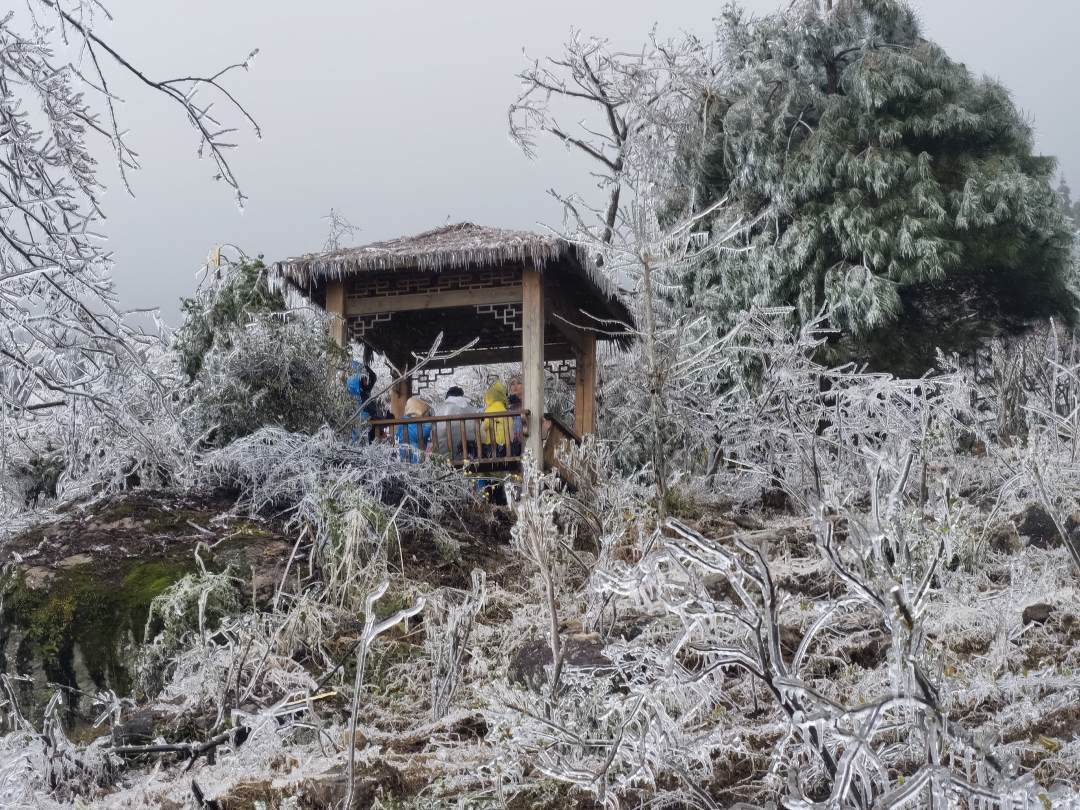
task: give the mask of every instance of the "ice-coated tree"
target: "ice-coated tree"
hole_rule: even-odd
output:
[[[580,194],[551,193],[564,204],[571,240],[584,247],[633,303],[638,338],[629,358],[605,386],[601,434],[620,436],[619,464],[647,475],[655,489],[655,507],[664,514],[672,458],[701,448],[702,411],[707,411],[716,389],[718,348],[724,341],[679,293],[680,281],[704,257],[726,249],[742,225],[738,215],[726,215],[722,199],[698,209],[693,191],[678,205],[672,203],[670,163],[679,150],[700,150],[707,137],[720,63],[710,46],[691,36],[664,42],[653,36],[638,51],[612,51],[605,40],[575,36],[559,57],[544,60],[545,67],[519,74],[527,90],[510,109],[511,136],[531,157],[535,132],[547,132],[604,164],[601,187],[610,193],[599,207]],[[599,134],[583,122],[579,136],[568,136],[549,106],[553,98],[589,103],[608,123],[610,134]],[[601,333],[611,326],[582,316],[583,328]],[[699,226],[708,221],[710,233]]]
[[[173,344],[184,372],[193,381],[201,370],[207,354],[217,345],[220,350],[229,348],[234,331],[246,327],[256,316],[284,313],[287,307],[283,295],[270,287],[265,266],[261,260],[243,257],[235,264],[228,262],[220,266],[220,249],[217,253],[218,267],[208,267],[205,283],[192,298],[182,298],[181,303],[184,321],[173,337]]]
[[[725,196],[754,224],[744,235],[745,252],[726,252],[694,282],[723,322],[752,305],[794,305],[804,324],[826,306],[833,325],[842,329],[849,354],[873,360],[880,367],[922,373],[932,360],[935,346],[962,351],[989,333],[1019,328],[1031,319],[1052,316],[1072,322],[1077,303],[1069,285],[1071,238],[1052,186],[1054,160],[1034,154],[1031,129],[1000,83],[976,76],[923,35],[916,14],[905,0],[797,0],[782,12],[754,19],[734,5],[726,8],[718,23],[719,50],[729,62],[724,102],[715,105],[710,144],[700,159],[684,158],[680,170],[704,207]]]
[[[1067,220],[1071,228],[1075,231],[1080,230],[1080,200],[1073,200],[1071,188],[1068,183],[1064,175],[1062,175],[1058,183],[1057,191],[1064,216]]]
[[[638,51],[616,51],[607,39],[582,35],[574,30],[559,55],[531,62],[518,76],[523,90],[508,110],[509,136],[531,159],[537,156],[539,134],[553,136],[568,149],[591,159],[594,170],[591,175],[606,198],[600,242],[611,243],[619,224],[621,206],[627,205],[626,195],[633,193],[626,182],[638,141],[660,137],[668,139],[694,118],[699,132],[703,110],[709,110],[709,91],[715,78],[716,63],[709,45],[690,35],[671,41],[659,41],[654,34]],[[575,223],[582,217],[565,194],[558,194]],[[567,126],[563,120],[572,114],[578,116],[573,126]],[[670,116],[676,109],[680,113],[676,119]]]
[[[522,84],[522,92],[508,110],[508,120],[511,137],[529,157],[536,157],[536,134],[545,133],[558,139],[569,149],[575,149],[599,164],[598,185],[609,196],[605,217],[604,241],[611,240],[616,223],[622,190],[622,178],[631,141],[638,128],[630,101],[637,84],[635,73],[627,68],[635,61],[611,52],[608,41],[598,38],[586,38],[575,30],[559,56],[533,61],[518,76]],[[553,108],[553,101],[584,103],[596,118],[603,120],[602,127],[596,130],[582,121],[573,133],[561,123]]]
[[[310,309],[289,308],[284,296],[271,286],[264,263],[241,255],[235,263],[218,253],[195,297],[182,301],[185,319],[172,341],[180,365],[192,385],[187,392],[202,439],[217,447],[269,425],[312,435],[325,425],[341,428],[355,413],[342,381],[347,355],[329,338],[327,326],[320,314]]]
[[[213,73],[158,79],[129,61],[105,33],[110,14],[100,0],[30,0],[19,9],[0,13],[0,374],[0,412],[23,421],[47,412],[62,421],[76,401],[100,412],[116,410],[117,403],[108,390],[114,379],[147,373],[146,354],[157,347],[157,335],[147,334],[119,307],[111,277],[111,255],[104,240],[102,203],[105,189],[97,170],[100,157],[111,153],[124,187],[140,163],[119,120],[121,99],[116,90],[120,76],[175,103],[194,131],[199,156],[210,159],[214,178],[225,181],[241,204],[244,196],[227,160],[236,128],[222,121],[230,114],[259,129],[224,83],[227,73],[247,67],[249,59]]]

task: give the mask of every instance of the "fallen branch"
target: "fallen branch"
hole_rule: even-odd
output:
[[[206,756],[208,764],[215,765],[217,748],[222,745],[229,745],[235,748],[240,746],[249,736],[250,730],[245,726],[238,726],[201,743],[155,744],[117,747],[112,751],[119,756],[136,756],[152,754],[180,754],[182,759],[188,759],[184,771],[189,770],[200,757]]]

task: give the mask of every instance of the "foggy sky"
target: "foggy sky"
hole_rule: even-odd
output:
[[[251,72],[235,75],[229,85],[263,127],[263,139],[241,130],[232,165],[250,199],[241,215],[227,187],[211,180],[212,164],[196,159],[194,137],[178,106],[112,71],[123,102],[119,113],[144,166],[133,178],[134,200],[112,181],[105,203],[117,288],[124,307],[158,306],[167,322],[176,324],[178,298],[194,290],[196,271],[214,244],[231,243],[272,260],[321,248],[327,231],[323,217],[333,206],[363,230],[353,241],[360,244],[464,220],[503,227],[534,228],[561,224],[561,212],[546,190],[589,191],[589,164],[552,141],[541,142],[539,160],[529,161],[507,138],[506,110],[520,87],[514,75],[524,64],[523,47],[532,58],[556,54],[572,27],[608,37],[619,47],[639,46],[655,22],[664,37],[685,30],[707,36],[722,3],[705,0],[458,0],[308,0],[302,3],[279,0],[113,0],[108,5],[116,20],[97,31],[155,79],[211,71],[261,48]],[[918,3],[926,34],[974,71],[1002,80],[1034,125],[1039,151],[1056,156],[1080,193],[1080,146],[1077,142],[1077,84],[1080,80],[1080,7],[1068,0],[924,0]],[[745,5],[760,14],[775,9],[778,0],[746,0]]]

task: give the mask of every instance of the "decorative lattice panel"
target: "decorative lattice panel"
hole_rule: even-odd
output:
[[[520,271],[510,268],[501,268],[458,272],[453,271],[427,274],[410,274],[406,273],[359,275],[349,280],[347,288],[347,298],[358,299],[399,295],[446,292],[461,290],[476,290],[520,284]]]
[[[561,360],[559,361],[550,361],[545,363],[546,370],[561,380],[574,384],[576,379],[576,362],[573,360]]]
[[[436,368],[428,368],[426,367],[416,372],[413,376],[413,391],[418,393],[435,385],[439,378],[448,377],[452,375],[455,371],[454,367]]]
[[[514,304],[485,304],[474,307],[478,315],[490,315],[498,321],[505,327],[515,332],[522,332],[522,315],[521,306]]]
[[[377,324],[389,322],[391,320],[393,313],[387,312],[361,316],[353,316],[348,319],[348,336],[350,341],[362,341],[366,333],[373,329]]]

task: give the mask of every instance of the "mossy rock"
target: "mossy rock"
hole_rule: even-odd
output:
[[[142,493],[70,512],[57,522],[38,527],[6,543],[0,562],[0,673],[21,676],[19,697],[23,712],[35,718],[58,686],[65,692],[66,720],[74,725],[90,716],[92,695],[106,689],[124,697],[132,691],[134,663],[145,632],[152,600],[198,566],[193,550],[203,540],[215,550],[201,555],[209,570],[220,571],[230,566],[240,576],[250,575],[252,591],[278,581],[288,546],[274,525],[239,519],[215,521],[215,517],[233,505],[226,500]]]
[[[86,694],[108,689],[122,696],[131,693],[133,659],[143,636],[151,601],[195,566],[194,560],[135,562],[126,567],[104,571],[92,562],[57,571],[48,582],[30,584],[24,571],[12,570],[0,590],[0,671],[31,677],[31,682],[23,682],[24,709],[40,705],[56,685],[68,689],[68,720],[76,720]]]

